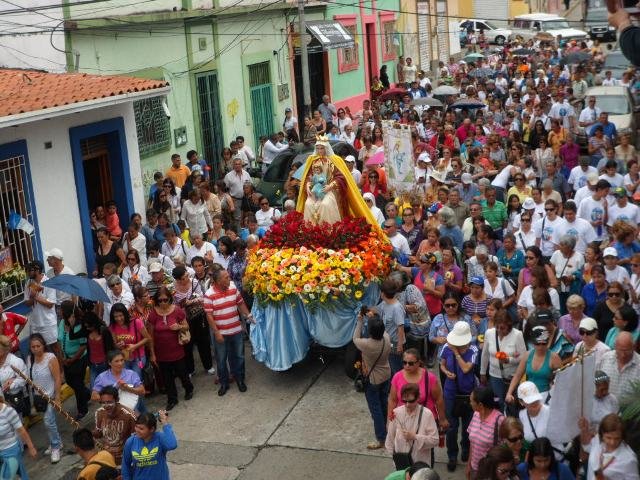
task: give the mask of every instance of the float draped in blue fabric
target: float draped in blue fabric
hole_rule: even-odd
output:
[[[366,289],[362,300],[342,299],[331,304],[331,307],[317,308],[312,311],[298,298],[288,301],[260,305],[255,301],[252,311],[256,324],[251,327],[250,336],[253,348],[254,357],[272,370],[283,371],[304,359],[312,340],[326,347],[341,347],[349,343],[352,338],[357,316],[362,305],[374,305],[378,303],[379,289],[377,284],[371,283]]]

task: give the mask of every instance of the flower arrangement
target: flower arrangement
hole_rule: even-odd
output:
[[[272,226],[256,248],[250,254],[245,275],[245,284],[261,303],[277,302],[298,297],[311,307],[330,303],[342,297],[361,298],[367,283],[380,280],[388,274],[392,261],[391,255],[392,247],[382,233],[374,229],[363,218],[347,218],[333,224],[324,223],[317,225],[305,221],[299,212],[288,213],[280,222]]]
[[[2,297],[9,294],[4,292],[14,287],[22,285],[27,278],[27,274],[23,267],[19,264],[15,264],[11,269],[7,271],[0,275],[0,288],[3,292]]]

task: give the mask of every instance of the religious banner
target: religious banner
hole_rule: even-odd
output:
[[[413,157],[413,149],[411,139],[411,131],[408,125],[400,125],[390,121],[385,121],[383,124],[383,132],[385,163],[385,171],[387,176],[388,188],[393,189],[399,193],[413,190],[415,177]]]
[[[547,435],[553,444],[567,443],[574,439],[580,432],[578,425],[578,419],[582,416],[588,418],[591,413],[595,389],[594,377],[595,369],[595,355],[590,354],[580,357],[572,363],[556,371],[554,385],[551,390],[551,398],[549,403],[550,413],[547,430]]]
[[[8,247],[0,249],[0,275],[9,271],[13,268],[13,262],[10,248]]]

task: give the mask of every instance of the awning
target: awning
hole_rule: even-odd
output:
[[[307,47],[308,52],[312,53],[326,51],[330,49],[346,48],[350,48],[355,45],[355,41],[352,35],[340,23],[331,21],[311,21],[306,23],[307,30],[313,38]],[[296,48],[296,53],[298,53],[299,48]]]

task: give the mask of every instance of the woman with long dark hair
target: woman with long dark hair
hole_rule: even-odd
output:
[[[125,367],[134,371],[142,378],[142,370],[146,364],[145,347],[151,340],[143,321],[138,318],[133,320],[124,304],[117,303],[111,307],[110,318],[110,323],[109,327],[116,347],[122,351],[125,358]]]
[[[528,461],[520,464],[517,468],[518,474],[521,480],[574,480],[574,476],[567,465],[556,461],[553,448],[548,438],[540,437],[532,441],[529,451]]]

